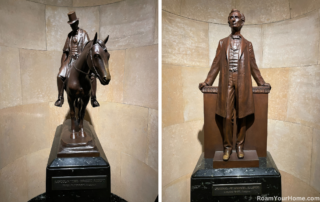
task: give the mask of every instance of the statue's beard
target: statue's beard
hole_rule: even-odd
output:
[[[240,31],[241,30],[243,25],[242,25],[238,27],[232,27],[229,25],[230,26],[232,31],[235,32]]]

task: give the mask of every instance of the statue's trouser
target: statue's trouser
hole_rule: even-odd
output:
[[[64,79],[66,78],[63,78],[58,75],[57,77],[57,81],[58,93],[58,98],[59,98],[63,97],[64,83]]]
[[[243,147],[246,131],[246,118],[236,118],[236,114],[234,113],[234,109],[236,109],[236,98],[237,98],[236,94],[238,91],[238,86],[237,82],[238,78],[238,73],[236,72],[229,72],[228,94],[227,99],[226,116],[227,117],[223,119],[223,135],[222,133],[223,141],[223,147],[226,149],[232,150],[233,140],[233,129],[234,121],[237,120],[237,134],[236,147],[239,146]]]
[[[61,107],[64,101],[63,102],[64,97],[63,99],[64,87],[64,82],[66,78],[67,65],[62,65],[59,70],[57,77],[58,96],[58,100],[55,103],[56,106],[60,106]]]
[[[94,98],[95,100],[96,96],[96,92],[97,86],[96,76],[92,73],[90,76],[91,84],[91,89],[92,87],[91,92],[91,99]]]

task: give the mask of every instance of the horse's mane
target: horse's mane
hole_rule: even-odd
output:
[[[104,46],[103,41],[102,42],[99,38],[97,41],[97,45],[98,44],[104,49],[106,49],[106,46]],[[93,43],[93,40],[86,42],[85,46],[84,44],[84,49],[85,49],[87,45],[91,42]]]
[[[85,45],[84,44],[84,49],[87,45],[88,44],[93,41],[87,41]]]
[[[80,56],[77,60],[75,64],[73,65],[78,65],[79,62],[84,62],[84,61],[88,55],[88,52],[91,48],[93,44],[93,40],[86,42],[84,46],[83,50]],[[104,46],[100,43],[104,43],[100,40],[98,40],[97,43],[102,48],[106,50],[106,47],[102,47]]]

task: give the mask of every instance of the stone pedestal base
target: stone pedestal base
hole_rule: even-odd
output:
[[[228,161],[224,161],[223,158],[223,151],[216,151],[213,160],[213,168],[237,168],[259,167],[259,159],[256,151],[254,150],[244,150],[244,154],[245,154],[243,159],[239,159],[235,150],[234,149]]]
[[[44,194],[39,195],[28,201],[29,202],[47,202],[47,197],[46,193],[42,193]],[[127,201],[116,195],[111,193],[110,200],[110,202],[127,202]],[[70,202],[75,202],[79,201],[76,199],[72,199],[74,200],[70,200]]]
[[[92,127],[89,127],[88,123],[84,122],[84,129],[83,133],[78,129],[77,123],[75,123],[78,130],[75,134],[75,139],[72,139],[71,124],[71,120],[68,120],[63,123],[61,131],[59,147],[57,155],[57,157],[85,157],[83,156],[90,157],[99,157],[100,155],[96,145],[96,140],[94,134],[93,136],[94,131]]]
[[[210,201],[229,202],[254,202],[259,201],[258,198],[265,197],[273,197],[273,199],[268,201],[279,201],[278,197],[281,197],[281,176],[269,152],[268,153],[266,158],[259,158],[259,167],[255,168],[231,168],[213,169],[213,159],[205,159],[203,153],[201,156],[191,178],[191,202],[206,202]],[[276,196],[278,200],[273,200]]]
[[[92,132],[92,138],[98,152],[98,157],[89,157],[85,155],[81,157],[62,157],[58,156],[62,131],[65,125],[69,125],[70,120],[66,120],[64,124],[57,127],[50,155],[47,166],[46,175],[46,201],[55,202],[69,202],[73,201],[82,202],[88,202],[101,201],[110,202],[111,186],[110,166],[97,137],[92,127],[86,122],[84,122],[84,127],[87,130]]]

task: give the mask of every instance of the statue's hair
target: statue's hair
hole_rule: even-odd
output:
[[[233,12],[237,12],[241,15],[241,19],[244,23],[245,21],[245,15],[238,10],[236,9],[232,9],[230,13],[229,14],[229,15],[233,13]]]

